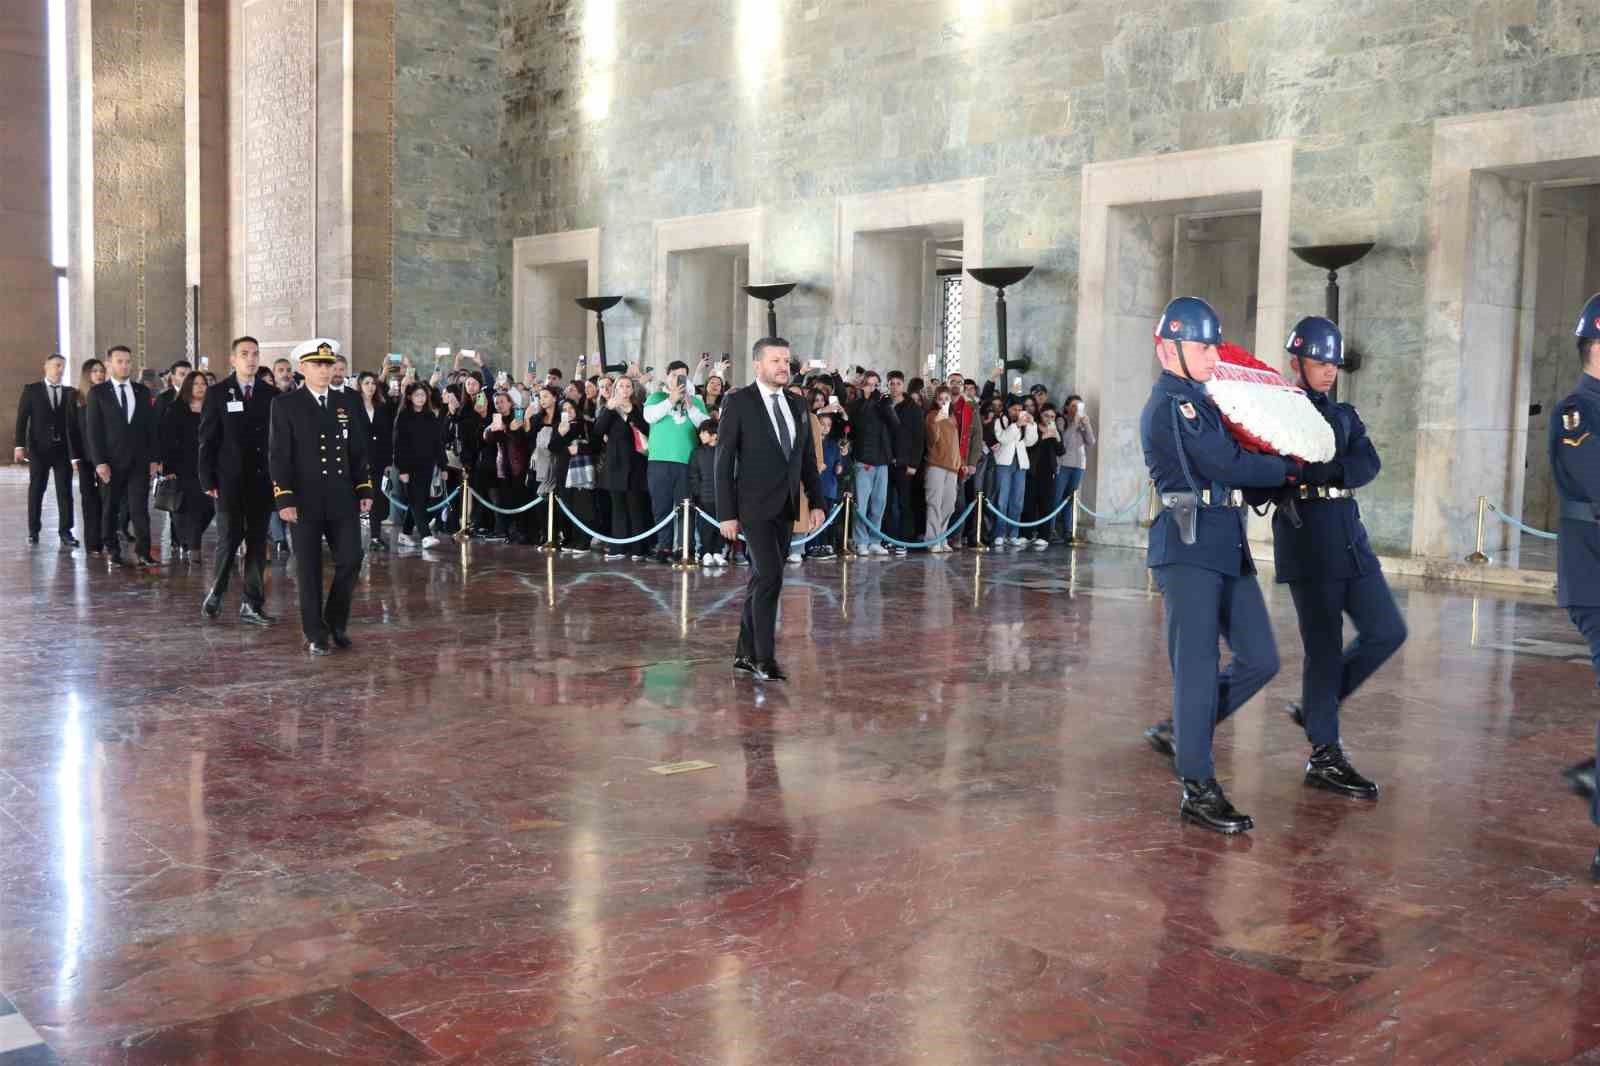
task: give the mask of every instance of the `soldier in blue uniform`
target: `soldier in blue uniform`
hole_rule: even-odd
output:
[[[1557,604],[1563,607],[1589,644],[1596,674],[1600,677],[1600,293],[1590,297],[1577,324],[1576,335],[1582,374],[1573,391],[1558,405],[1550,421],[1549,444],[1552,471],[1560,500],[1557,581]],[[1564,772],[1576,791],[1590,799],[1592,820],[1600,826],[1600,800],[1594,786],[1596,760],[1590,759]],[[1591,863],[1591,876],[1600,881],[1600,850]]]
[[[1314,406],[1334,431],[1337,454],[1327,462],[1307,464],[1291,497],[1296,506],[1277,508],[1273,521],[1276,582],[1290,585],[1305,651],[1301,703],[1289,703],[1290,717],[1305,730],[1313,749],[1305,771],[1305,784],[1346,795],[1376,800],[1379,788],[1351,767],[1340,742],[1339,717],[1341,703],[1398,650],[1408,633],[1369,541],[1352,491],[1375,479],[1382,464],[1360,418],[1352,405],[1334,401],[1328,396],[1344,363],[1343,335],[1330,319],[1314,315],[1300,320],[1285,342],[1291,369]],[[1347,648],[1343,643],[1343,614],[1349,614],[1357,633]]]
[[[329,654],[329,644],[344,650],[353,644],[345,632],[362,557],[359,531],[360,519],[372,509],[373,485],[368,462],[367,432],[354,411],[330,387],[338,343],[318,338],[296,348],[306,387],[275,398],[270,409],[268,461],[276,511],[291,530],[302,625],[308,652],[315,657]],[[332,552],[335,572],[325,605],[322,598],[322,541],[326,538]]]
[[[1251,830],[1253,820],[1233,807],[1216,780],[1212,756],[1213,730],[1271,680],[1279,668],[1278,654],[1248,545],[1242,488],[1278,488],[1298,477],[1297,461],[1244,451],[1229,433],[1204,387],[1217,363],[1222,328],[1214,310],[1202,299],[1182,296],[1169,304],[1155,330],[1157,355],[1163,367],[1141,416],[1142,450],[1162,506],[1150,530],[1147,561],[1164,596],[1168,647],[1174,683],[1173,718],[1148,729],[1145,737],[1157,751],[1173,759],[1183,787],[1179,813],[1186,820],[1225,834]],[[1230,643],[1233,660],[1220,672],[1219,638]]]

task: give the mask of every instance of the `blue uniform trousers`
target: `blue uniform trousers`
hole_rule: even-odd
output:
[[[1339,743],[1339,705],[1397,651],[1406,638],[1407,630],[1382,573],[1375,572],[1356,578],[1289,582],[1305,651],[1302,698],[1306,732],[1313,746]],[[1357,634],[1347,647],[1343,643],[1343,614],[1349,614]]]
[[[1203,567],[1175,564],[1156,567],[1153,572],[1164,597],[1169,658],[1174,679],[1172,716],[1177,750],[1176,767],[1180,777],[1201,780],[1215,776],[1212,752],[1213,729],[1251,698],[1273,678],[1279,669],[1278,652],[1260,589],[1254,574],[1231,577]],[[1234,655],[1229,665],[1219,672],[1219,639],[1227,641]]]
[[[1600,606],[1569,606],[1568,610],[1570,618],[1588,642],[1597,679],[1600,679]],[[1600,789],[1591,802],[1591,817],[1595,824],[1600,825]],[[1597,738],[1596,743],[1597,761],[1600,761],[1600,726],[1597,726]]]

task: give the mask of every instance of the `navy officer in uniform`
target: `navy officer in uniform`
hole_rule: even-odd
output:
[[[1141,446],[1162,506],[1150,530],[1147,561],[1164,596],[1168,648],[1174,683],[1172,719],[1147,729],[1146,738],[1157,751],[1172,758],[1182,783],[1181,818],[1209,829],[1230,834],[1253,829],[1253,820],[1233,807],[1215,777],[1211,746],[1215,727],[1256,694],[1277,674],[1279,658],[1247,540],[1242,488],[1277,488],[1298,477],[1298,461],[1242,450],[1227,429],[1204,387],[1218,362],[1222,332],[1217,314],[1203,299],[1181,296],[1169,304],[1156,328],[1156,354],[1163,367],[1141,416]],[[1227,668],[1219,670],[1219,638],[1228,642],[1234,655]]]
[[[1557,600],[1588,642],[1596,674],[1600,677],[1600,293],[1590,297],[1577,324],[1576,335],[1582,375],[1572,392],[1557,406],[1550,423],[1549,446],[1552,470],[1560,501],[1557,578]],[[1564,772],[1577,792],[1590,798],[1592,820],[1600,826],[1600,801],[1594,786],[1596,760],[1590,759]],[[1591,863],[1591,876],[1600,881],[1600,850]]]
[[[366,431],[358,424],[350,407],[329,387],[339,343],[319,338],[296,347],[305,387],[277,397],[270,406],[269,467],[273,484],[274,508],[291,531],[303,630],[310,655],[329,655],[329,642],[342,650],[352,646],[346,630],[362,555],[359,531],[361,517],[372,508],[373,484],[369,469]],[[322,599],[322,541],[325,537],[331,549],[335,571],[325,605]]]
[[[1331,426],[1336,440],[1336,455],[1328,461],[1306,464],[1291,498],[1295,505],[1278,507],[1273,520],[1276,582],[1288,584],[1296,609],[1305,654],[1301,702],[1288,704],[1291,718],[1304,729],[1312,749],[1304,776],[1308,786],[1365,799],[1377,799],[1379,788],[1352,768],[1340,742],[1341,704],[1401,647],[1408,634],[1361,520],[1353,491],[1375,480],[1382,463],[1354,406],[1329,398],[1345,359],[1342,333],[1330,319],[1313,315],[1298,322],[1285,344],[1291,370],[1314,407]],[[1357,634],[1347,647],[1343,642],[1343,615],[1349,614]]]

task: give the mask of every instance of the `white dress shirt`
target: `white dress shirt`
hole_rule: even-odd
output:
[[[756,384],[761,396],[761,401],[778,441],[783,441],[783,435],[779,430],[777,419],[780,413],[788,430],[788,437],[792,449],[798,440],[794,418],[783,389],[770,387],[758,380]],[[772,399],[775,395],[779,398],[778,413],[774,413]]]

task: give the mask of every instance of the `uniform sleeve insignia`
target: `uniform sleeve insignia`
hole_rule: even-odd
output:
[[[1197,411],[1191,402],[1184,402],[1179,404],[1179,411],[1186,419],[1193,420],[1197,418]]]
[[[1592,435],[1587,431],[1575,439],[1568,437],[1563,437],[1562,442],[1568,446],[1577,447],[1581,445]]]
[[[1563,428],[1569,433],[1578,429],[1581,424],[1581,413],[1576,407],[1562,412],[1562,420]]]

